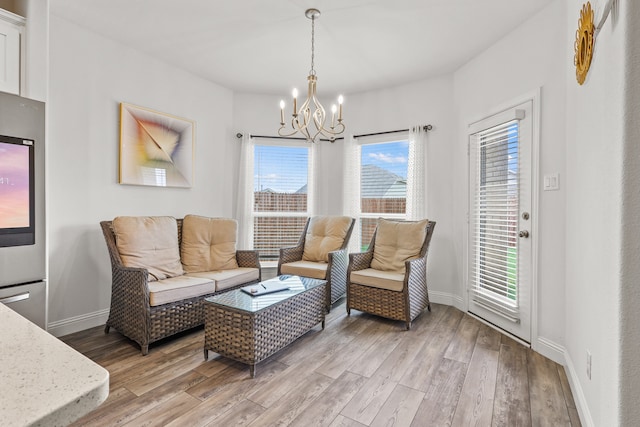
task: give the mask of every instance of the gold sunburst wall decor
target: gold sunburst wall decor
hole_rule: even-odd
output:
[[[595,28],[594,23],[594,12],[589,1],[581,7],[582,8],[578,22],[578,28],[576,32],[576,40],[574,46],[575,51],[574,62],[576,69],[576,75],[577,81],[581,86],[585,80],[590,67],[593,53]]]

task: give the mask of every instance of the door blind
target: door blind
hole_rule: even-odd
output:
[[[519,124],[518,120],[513,120],[476,133],[471,136],[469,149],[470,159],[470,278],[470,295],[476,303],[515,322],[519,321],[518,299],[518,224]]]

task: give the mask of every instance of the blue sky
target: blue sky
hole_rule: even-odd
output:
[[[308,146],[291,147],[255,145],[254,160],[254,190],[259,191],[269,188],[278,192],[294,192],[307,183]],[[408,153],[408,141],[397,141],[392,143],[372,144],[366,144],[362,146],[362,164],[372,164],[390,171],[404,178],[407,176]]]
[[[407,175],[408,157],[408,140],[387,143],[375,144],[366,144],[362,146],[362,164],[371,164],[390,171],[406,179]]]

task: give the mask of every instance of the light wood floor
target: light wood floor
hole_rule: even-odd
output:
[[[563,367],[526,348],[452,307],[433,304],[433,311],[424,313],[415,320],[411,331],[405,331],[403,322],[395,322],[356,312],[347,318],[343,303],[334,307],[328,317],[325,331],[318,326],[288,347],[257,366],[255,379],[249,378],[249,367],[211,353],[207,363],[203,357],[203,329],[198,329],[151,346],[148,356],[141,356],[139,347],[113,330],[105,336],[101,327],[66,336],[61,339],[110,371],[110,396],[98,409],[78,421],[75,425],[136,426],[158,425],[183,426],[312,426],[442,426],[446,425],[509,426],[579,426],[580,422]]]

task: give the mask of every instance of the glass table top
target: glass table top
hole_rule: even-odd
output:
[[[254,287],[276,282],[279,284],[285,284],[290,288],[288,289],[256,296],[251,295],[239,289],[234,290],[214,295],[205,299],[205,301],[249,312],[255,312],[280,302],[289,298],[294,295],[304,292],[326,283],[327,281],[297,276],[285,275],[284,275],[248,286],[249,287]]]

